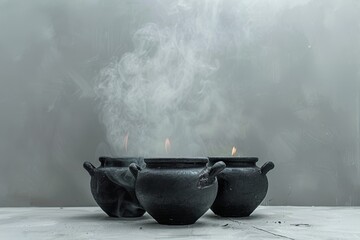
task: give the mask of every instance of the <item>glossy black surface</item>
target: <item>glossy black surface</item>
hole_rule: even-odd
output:
[[[215,201],[211,207],[211,210],[217,215],[224,217],[244,217],[248,216],[258,207],[265,197],[268,189],[268,181],[266,175],[267,172],[274,168],[274,165],[271,161],[266,163],[260,168],[256,166],[257,158],[249,157],[209,157],[209,164],[210,166],[219,161],[224,161],[227,167],[218,176],[219,187],[217,196]]]
[[[130,169],[136,178],[136,194],[141,204],[150,215],[160,224],[175,225],[180,225],[193,224],[210,208],[216,197],[218,186],[216,176],[225,168],[225,164],[220,162],[211,167],[206,167],[207,158],[153,158],[151,159],[145,159],[146,167],[143,169],[135,164],[130,164]]]
[[[140,217],[146,212],[141,206],[138,201],[135,194],[135,179],[129,171],[128,166],[132,163],[143,165],[143,160],[140,158],[118,158],[100,157],[99,160],[101,164],[97,169],[90,162],[85,162],[83,166],[88,171],[91,176],[91,181],[90,183],[92,195],[97,203],[102,209],[107,214],[111,217]]]

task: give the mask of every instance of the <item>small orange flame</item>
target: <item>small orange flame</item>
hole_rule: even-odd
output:
[[[231,151],[232,156],[235,156],[237,152],[237,150],[235,146],[232,148],[232,153]]]
[[[165,142],[165,149],[166,153],[169,153],[171,148],[171,143],[168,137],[167,139],[166,137]]]
[[[128,151],[128,141],[129,135],[127,132],[126,135],[124,137],[123,145],[126,152]]]

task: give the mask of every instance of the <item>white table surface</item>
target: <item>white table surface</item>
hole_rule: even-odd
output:
[[[110,218],[105,215],[98,207],[62,208],[0,208],[0,240],[29,239],[39,240],[75,239],[128,239],[132,240],[143,239],[250,239],[360,239],[360,207],[280,207],[261,206],[249,218],[219,218],[209,211],[193,225],[185,226],[166,226],[157,224],[147,213],[142,217],[135,220]]]

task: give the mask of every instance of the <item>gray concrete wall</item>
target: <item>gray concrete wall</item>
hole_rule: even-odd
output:
[[[0,206],[76,206],[94,204],[89,189],[89,176],[82,168],[83,161],[91,161],[95,164],[99,155],[140,155],[147,156],[164,155],[164,140],[168,137],[172,142],[171,155],[201,156],[212,155],[229,155],[232,147],[236,145],[241,155],[258,156],[260,165],[269,160],[276,162],[276,169],[269,173],[270,187],[264,204],[275,205],[360,205],[359,116],[360,4],[357,0],[235,1],[147,1],[143,0],[127,1],[39,1],[0,0]],[[123,138],[129,133],[128,153],[123,148]]]

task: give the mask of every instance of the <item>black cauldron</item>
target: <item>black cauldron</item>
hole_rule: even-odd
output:
[[[225,167],[224,162],[219,162],[210,167],[205,167],[209,160],[206,158],[145,158],[146,168],[142,169],[137,164],[130,164],[130,170],[136,178],[136,195],[144,209],[160,224],[173,225],[185,225],[195,223],[210,207],[213,203],[216,197],[218,186],[216,177]]]
[[[84,168],[88,171],[91,176],[91,191],[94,198],[97,203],[105,213],[106,213],[111,217],[140,217],[146,212],[141,206],[136,198],[134,186],[135,184],[135,179],[129,171],[128,166],[132,163],[143,165],[143,158],[120,158],[100,157],[99,160],[102,164],[96,169],[90,162],[86,162],[83,164]]]
[[[274,162],[267,162],[260,168],[255,165],[259,158],[251,157],[209,157],[209,166],[215,164],[219,161],[225,162],[226,166],[225,170],[220,174],[218,176],[219,190],[216,199],[211,208],[212,211],[217,215],[224,217],[244,217],[248,216],[258,207],[265,197],[268,189],[268,181],[266,175],[267,172],[274,168]]]

